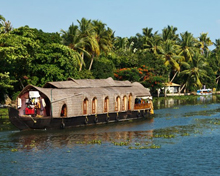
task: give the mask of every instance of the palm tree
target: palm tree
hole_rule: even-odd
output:
[[[114,47],[117,51],[117,49],[121,49],[125,51],[129,48],[129,41],[127,37],[122,37],[124,38],[120,37],[115,37],[114,42]]]
[[[80,33],[79,36],[84,39],[85,45],[85,49],[89,54],[90,52],[90,59],[91,59],[90,63],[89,70],[91,70],[91,67],[93,63],[94,57],[100,54],[100,51],[98,43],[96,39],[96,35],[95,28],[92,24],[91,20],[88,20],[84,18],[82,18],[81,21],[77,20],[79,24],[79,29]]]
[[[5,18],[0,14],[0,27],[2,27],[4,22],[5,22]]]
[[[145,50],[150,51],[150,52],[155,54],[156,55],[161,52],[162,48],[161,49],[162,38],[158,35],[154,35],[153,37],[149,38],[145,42],[143,45],[145,48]]]
[[[152,34],[153,28],[146,28],[148,27],[142,29],[142,30],[144,38],[145,37],[146,37],[150,38],[154,36],[153,32]]]
[[[186,62],[187,61],[192,61],[192,58],[194,54],[197,49],[196,46],[197,42],[195,38],[194,38],[192,34],[187,31],[185,33],[181,33],[180,35],[181,37],[178,42],[178,43],[181,47],[180,53],[179,54],[183,56],[184,56]]]
[[[220,77],[220,39],[216,39],[214,43],[214,44],[216,48],[212,51],[212,55],[215,61],[214,62],[215,69],[214,69],[215,71],[216,77],[217,75],[216,80],[216,84],[218,85]]]
[[[175,44],[174,41],[170,40],[166,40],[162,45],[161,52],[159,55],[159,59],[160,57],[164,62],[165,66],[169,67],[169,65],[174,72],[175,70],[175,73],[171,81],[172,82],[177,74],[180,70],[180,64],[183,60],[183,57],[177,54],[178,52],[179,54],[180,46]]]
[[[78,26],[77,26],[73,24],[69,27],[68,31],[61,30],[63,40],[63,44],[68,46],[75,51],[80,54],[80,56],[78,60],[79,66],[80,66],[79,71],[81,71],[82,67],[82,65],[85,65],[84,58],[84,54],[85,54],[89,56],[91,55],[85,50],[85,43],[83,39],[83,38],[80,37],[80,31],[78,30]]]
[[[3,33],[4,31],[4,27],[5,19],[1,14],[0,17],[0,33]]]
[[[113,35],[114,35],[112,30],[109,28],[106,29],[106,24],[102,23],[102,22],[97,20],[93,20],[92,23],[93,27],[94,25],[95,34],[95,38],[97,42],[99,49],[98,53],[97,51],[93,52],[96,55],[94,56],[99,56],[100,52],[102,52],[106,53],[111,50],[113,41]],[[90,71],[92,66],[93,60],[93,59],[92,58],[89,69]]]
[[[209,49],[208,47],[212,45],[213,45],[213,43],[209,37],[207,37],[208,33],[201,33],[199,39],[199,45],[201,49],[203,54],[208,54],[206,53],[210,50]]]
[[[216,51],[214,50],[219,50],[220,48],[220,39],[216,39],[214,43],[214,46],[217,47],[213,50]]]
[[[102,23],[101,21],[93,20],[92,23],[95,28],[94,27],[96,34],[96,39],[99,45],[100,49],[100,51],[106,52],[110,50],[112,46],[113,35],[113,31],[109,28],[105,29],[106,24]]]
[[[208,64],[205,59],[200,53],[198,50],[194,55],[192,60],[193,61],[186,65],[186,69],[180,72],[180,76],[185,76],[186,78],[184,83],[182,87],[182,90],[185,86],[185,90],[191,86],[198,88],[201,88],[203,84],[201,83],[201,79],[205,77],[208,78],[207,73],[205,69],[205,68]]]
[[[13,28],[10,21],[6,21],[4,17],[1,15],[0,16],[0,33],[6,33],[10,32]]]
[[[163,41],[170,40],[176,41],[178,37],[178,34],[176,34],[177,28],[172,26],[167,25],[169,26],[168,27],[163,29],[162,32],[162,37]]]

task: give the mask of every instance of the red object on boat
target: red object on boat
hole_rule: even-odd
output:
[[[28,115],[33,115],[35,112],[34,108],[26,108],[25,110],[25,114]]]

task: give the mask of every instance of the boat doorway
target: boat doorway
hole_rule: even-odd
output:
[[[66,104],[64,104],[61,109],[61,111],[60,116],[63,117],[67,117],[67,108]]]

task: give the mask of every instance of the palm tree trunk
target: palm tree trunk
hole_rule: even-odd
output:
[[[181,88],[180,91],[181,92],[186,85],[185,83]]]
[[[216,79],[216,84],[218,85],[219,80],[220,76],[219,75]]]
[[[91,62],[90,63],[89,70],[91,70],[94,59],[94,55],[92,55]]]
[[[83,70],[82,69],[82,67],[84,59],[84,53],[83,51],[81,58],[82,56],[82,62],[80,62],[80,66],[79,71]]]
[[[20,83],[22,87],[23,90],[24,88],[24,86],[20,78],[19,79]]]
[[[177,70],[170,82],[174,82],[173,81],[176,76],[178,72]]]

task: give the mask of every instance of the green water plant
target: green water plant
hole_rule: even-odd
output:
[[[14,148],[10,150],[12,151],[10,152],[17,152],[19,150],[15,148]]]
[[[111,142],[116,146],[126,146],[130,143],[128,141],[126,142]]]
[[[93,140],[87,143],[88,144],[97,144],[101,145],[102,144],[101,140]]]
[[[180,135],[182,136],[190,136],[190,134],[186,132],[182,134]]]
[[[157,138],[174,138],[176,136],[172,134],[156,134],[152,137]]]

